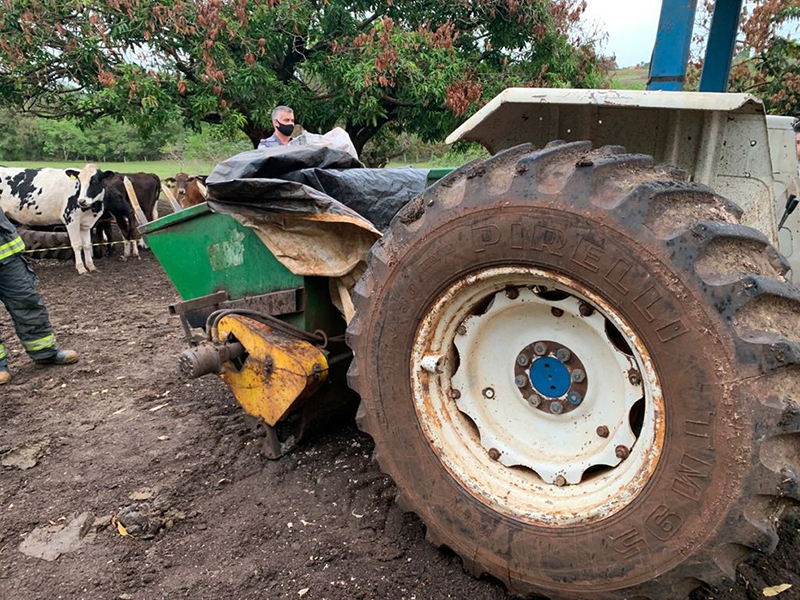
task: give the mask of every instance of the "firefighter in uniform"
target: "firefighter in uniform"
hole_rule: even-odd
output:
[[[72,350],[64,350],[57,347],[47,310],[36,288],[38,280],[21,253],[25,247],[15,228],[0,208],[0,299],[11,316],[16,332],[30,358],[39,364],[55,364],[59,365],[75,363],[78,359],[78,354]],[[11,379],[7,359],[7,352],[0,338],[0,385],[8,383]]]

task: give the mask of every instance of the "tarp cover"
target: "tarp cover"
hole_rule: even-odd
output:
[[[213,211],[231,215],[245,225],[254,228],[262,241],[283,264],[296,274],[339,277],[351,271],[364,257],[396,212],[426,187],[428,171],[419,169],[367,169],[348,153],[327,147],[288,146],[242,152],[217,165],[206,180],[209,193],[208,205]]]

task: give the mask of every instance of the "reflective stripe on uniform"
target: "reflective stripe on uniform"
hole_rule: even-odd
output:
[[[17,253],[21,252],[25,249],[25,245],[21,237],[18,236],[11,241],[7,243],[0,245],[0,260],[7,258]]]
[[[37,340],[29,341],[22,341],[24,348],[29,352],[36,352],[55,346],[56,342],[54,334],[50,334]]]
[[[7,357],[7,352],[3,344],[0,344],[0,360],[1,360]]]

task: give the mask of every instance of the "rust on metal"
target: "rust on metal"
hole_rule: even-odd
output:
[[[588,299],[612,322],[629,343],[642,375],[644,391],[653,431],[651,440],[638,439],[637,444],[645,444],[642,451],[631,455],[622,468],[634,470],[631,478],[617,494],[596,497],[590,508],[573,509],[558,502],[561,493],[580,493],[585,484],[557,486],[544,483],[534,472],[505,467],[492,460],[481,446],[478,432],[470,419],[460,412],[452,400],[449,381],[455,369],[452,355],[447,360],[444,374],[432,376],[412,371],[412,385],[415,407],[419,421],[432,449],[452,477],[480,502],[509,517],[544,527],[559,527],[596,522],[607,518],[621,510],[637,497],[655,472],[664,446],[666,422],[664,402],[658,377],[648,351],[641,338],[616,314],[611,305],[586,286],[564,275],[531,267],[508,266],[491,268],[465,276],[440,295],[418,327],[415,344],[412,351],[412,365],[416,359],[417,346],[431,352],[430,341],[434,332],[448,332],[450,343],[459,335],[466,334],[465,313],[452,310],[454,299],[475,289],[484,281],[503,276],[505,283],[493,289],[503,291],[512,280],[519,287],[530,286],[537,279],[564,286],[575,296]],[[539,492],[553,498],[547,506],[536,504],[534,499]],[[453,453],[453,447],[462,447],[469,459]],[[492,388],[482,388],[483,397],[494,395]],[[474,295],[472,302],[477,306],[485,297]],[[532,407],[536,404],[528,398],[524,398]]]
[[[304,302],[304,288],[293,288],[250,297],[230,300],[227,292],[223,290],[208,295],[174,304],[169,307],[169,313],[180,316],[182,322],[187,327],[203,327],[209,315],[217,310],[226,309],[244,309],[253,310],[273,316],[292,314],[302,310]]]
[[[586,396],[589,383],[585,375],[585,367],[581,360],[568,348],[557,342],[550,340],[538,340],[531,343],[522,350],[518,356],[514,367],[515,383],[521,394],[534,408],[550,414],[566,414],[577,409]],[[553,356],[566,366],[570,373],[571,384],[569,390],[570,394],[566,394],[561,398],[544,397],[534,388],[528,376],[529,369],[527,365],[532,364],[539,358],[544,356]],[[539,396],[539,402],[533,403],[531,399]],[[572,375],[576,372],[580,373],[576,380]]]
[[[197,378],[207,374],[218,374],[222,372],[224,363],[237,359],[245,353],[244,347],[240,343],[232,342],[227,342],[220,344],[203,343],[194,348],[185,350],[179,360],[180,369],[185,376],[192,378]]]
[[[327,377],[328,365],[324,354],[315,346],[303,340],[274,329],[254,319],[238,315],[228,315],[221,319],[218,326],[220,338],[236,340],[247,352],[241,364],[226,362],[220,376],[232,391],[237,400],[248,414],[263,419],[268,425],[273,426],[286,417],[301,400],[314,394]]]

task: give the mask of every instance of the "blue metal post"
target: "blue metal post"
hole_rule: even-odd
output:
[[[682,90],[689,53],[696,8],[696,0],[663,0],[661,10],[656,40],[652,55],[647,86],[647,90],[659,90],[678,91]]]
[[[735,45],[742,5],[742,0],[717,0],[714,9],[707,45],[699,89],[705,92],[726,92],[727,88]]]

